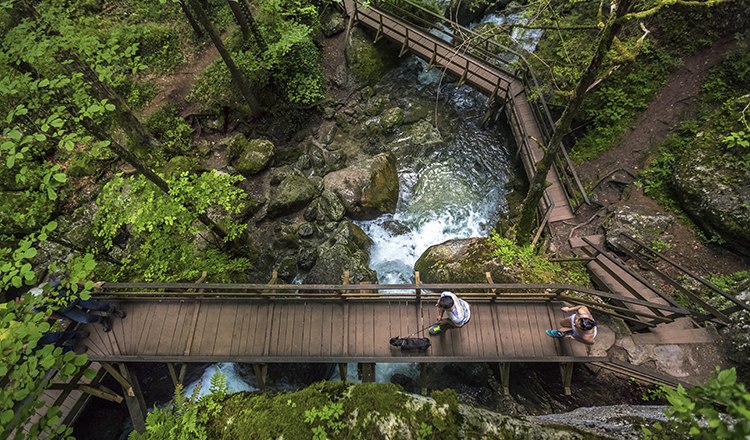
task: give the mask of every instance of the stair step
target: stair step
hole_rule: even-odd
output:
[[[657,329],[649,333],[637,334],[632,335],[633,342],[637,345],[676,344],[709,343],[715,343],[717,339],[717,335],[715,330],[703,328],[681,329]]]
[[[591,235],[585,237],[595,245],[599,248],[605,244],[605,236],[601,234],[596,235]],[[584,237],[572,237],[569,241],[571,248],[575,249],[576,248],[580,248],[590,246],[582,240]]]

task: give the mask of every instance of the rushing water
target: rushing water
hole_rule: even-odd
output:
[[[428,247],[450,239],[486,236],[501,216],[507,213],[506,186],[513,173],[507,139],[496,126],[483,129],[478,126],[485,110],[486,98],[466,85],[457,89],[454,84],[447,84],[438,68],[426,73],[425,62],[412,58],[383,79],[377,90],[430,109],[430,119],[440,133],[442,141],[419,146],[403,141],[409,132],[395,132],[388,147],[397,157],[400,186],[399,200],[395,213],[382,216],[374,220],[357,222],[375,243],[371,250],[370,267],[378,272],[378,281],[382,284],[413,283],[413,265]]]

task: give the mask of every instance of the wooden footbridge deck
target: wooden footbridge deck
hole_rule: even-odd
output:
[[[405,19],[411,16],[408,10],[399,8],[396,4],[404,2],[383,2],[383,7],[397,10],[399,17],[394,16],[374,3],[365,8],[355,0],[344,0],[343,4],[346,11],[358,23],[376,31],[375,42],[384,36],[401,45],[401,55],[409,51],[427,61],[430,67],[438,66],[459,78],[458,84],[469,84],[489,96],[489,107],[498,102],[503,103],[518,146],[524,169],[531,180],[536,172],[536,164],[542,157],[544,143],[551,134],[552,121],[548,111],[535,109],[529,101],[524,79],[512,73],[513,69],[493,50],[513,51],[508,48],[495,47],[495,43],[439,16],[432,18],[447,23],[461,35],[469,35],[474,40],[469,42],[453,37],[448,41],[431,32],[432,23],[422,21],[419,25]],[[575,190],[566,190],[557,167],[553,168],[547,175],[548,186],[539,209],[549,222],[568,220],[575,217],[568,195]],[[568,159],[562,166],[575,173]],[[577,187],[586,199],[582,186],[578,182]]]

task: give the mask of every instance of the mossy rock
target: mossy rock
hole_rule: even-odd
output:
[[[253,139],[249,140],[243,135],[237,135],[230,139],[227,145],[227,150],[229,158],[233,161],[238,171],[244,175],[251,175],[256,174],[268,167],[274,157],[275,151],[274,145],[271,141],[263,139]]]
[[[316,284],[339,284],[345,271],[349,271],[351,283],[370,282],[377,282],[377,274],[368,267],[369,251],[372,241],[361,228],[348,221],[343,221],[330,235],[328,241],[318,247],[318,254],[315,264],[305,278],[305,283]]]
[[[346,21],[343,15],[338,11],[333,8],[328,8],[326,13],[320,19],[322,33],[327,37],[330,37],[343,31],[346,27]]]
[[[306,206],[318,193],[318,188],[312,181],[300,173],[292,173],[283,180],[276,188],[272,189],[267,211],[267,215],[272,218],[292,213]]]
[[[482,238],[469,238],[449,240],[440,244],[429,247],[420,257],[415,264],[414,270],[419,272],[422,280],[429,283],[474,283],[486,281],[485,273],[489,271],[495,283],[513,283],[522,281],[519,276],[500,263],[493,255],[494,247],[488,239]]]
[[[337,194],[346,209],[348,215],[356,219],[370,219],[387,212],[394,212],[398,200],[399,184],[394,156],[388,152],[361,161],[347,168],[330,173],[323,178],[325,188]]]
[[[404,110],[398,107],[394,107],[385,111],[382,115],[380,120],[380,124],[383,130],[387,131],[395,128],[402,124],[404,119]]]
[[[359,28],[354,27],[350,34],[350,40],[345,51],[348,66],[356,78],[361,81],[368,84],[373,84],[380,80],[388,69],[393,65],[398,58],[386,43],[382,46],[377,46],[372,42],[372,38]]]
[[[695,147],[683,155],[677,164],[671,182],[681,206],[691,217],[696,222],[709,232],[723,238],[729,246],[746,255],[750,255],[750,171],[739,169],[726,164],[720,152],[713,151],[711,146],[704,146],[703,148]]]
[[[175,156],[168,161],[163,170],[164,175],[166,179],[172,179],[177,178],[184,173],[194,174],[205,170],[202,164],[195,158],[184,156]]]

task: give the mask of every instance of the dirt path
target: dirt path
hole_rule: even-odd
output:
[[[734,39],[728,38],[717,42],[710,47],[684,60],[684,64],[671,75],[666,84],[614,148],[577,169],[584,184],[593,185],[601,181],[590,194],[593,205],[582,207],[575,222],[555,225],[555,247],[563,253],[567,248],[567,238],[576,225],[591,220],[588,224],[574,231],[575,237],[602,233],[602,225],[608,214],[623,205],[646,207],[651,211],[669,215],[667,211],[631,183],[656,152],[656,148],[680,122],[691,115],[691,106],[697,96],[710,69],[718,64],[724,55],[734,44]],[[750,267],[750,262],[720,247],[702,242],[689,227],[676,220],[665,234],[671,236],[670,247],[664,253],[686,267],[702,275],[731,273]]]
[[[158,109],[168,102],[177,105],[181,114],[184,115],[191,113],[192,104],[186,102],[185,99],[187,95],[192,89],[199,74],[203,73],[206,69],[216,58],[218,53],[214,45],[208,45],[204,50],[199,53],[191,60],[187,62],[178,70],[174,72],[149,79],[149,81],[156,85],[157,91],[156,95],[141,112],[140,116],[145,119]]]

